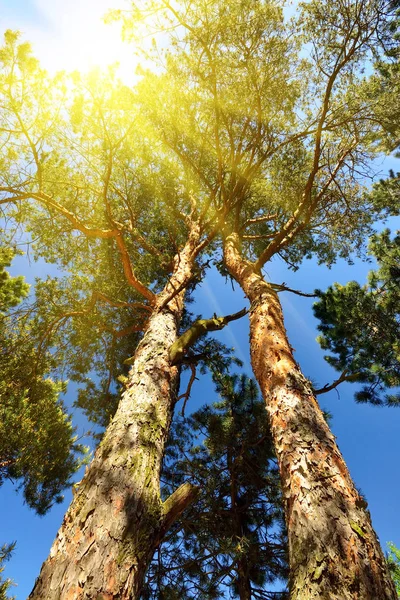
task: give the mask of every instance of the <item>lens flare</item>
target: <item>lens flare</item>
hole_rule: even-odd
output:
[[[97,67],[104,68],[111,64],[120,63],[119,74],[125,80],[133,79],[136,63],[132,47],[122,41],[120,24],[116,23],[108,24],[104,23],[104,17],[109,9],[128,7],[124,0],[86,0],[34,0],[38,18],[35,21],[35,28],[27,27],[19,27],[23,30],[24,38],[32,42],[34,53],[45,68],[52,72],[63,70],[86,72]]]

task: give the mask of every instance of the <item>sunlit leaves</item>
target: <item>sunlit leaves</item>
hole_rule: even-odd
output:
[[[81,391],[78,404],[91,413],[89,397],[95,388],[100,408],[92,412],[95,422],[105,425],[114,410],[118,385],[116,378],[121,373],[123,360],[132,354],[149,315],[149,307],[143,306],[143,297],[128,283],[116,237],[121,237],[135,276],[156,292],[164,285],[170,271],[173,256],[185,238],[187,224],[180,210],[190,205],[186,194],[182,193],[182,169],[163,153],[142,117],[135,93],[117,79],[114,68],[105,73],[96,70],[84,77],[78,73],[51,78],[37,66],[28,72],[24,66],[31,57],[29,47],[20,43],[18,34],[10,33],[6,36],[0,80],[4,152],[0,181],[0,201],[11,232],[24,228],[23,240],[29,243],[34,258],[56,266],[42,280],[38,280],[30,308],[21,312],[21,319],[39,353],[51,352],[51,366],[89,389]]]
[[[133,4],[132,11],[119,14],[126,28],[131,27],[136,43],[141,34],[135,28],[139,19],[148,32],[157,31],[165,37],[160,51],[152,56],[153,72],[142,70],[139,88],[144,113],[153,125],[166,153],[173,151],[192,178],[189,184],[199,206],[206,206],[211,226],[222,228],[221,212],[224,216],[224,234],[233,228],[241,234],[248,259],[256,260],[268,245],[296,269],[303,258],[317,255],[320,262],[331,264],[338,256],[351,260],[351,252],[363,253],[363,239],[371,232],[370,225],[377,215],[364,193],[365,178],[369,173],[379,127],[376,117],[376,99],[365,91],[363,68],[372,48],[379,40],[394,12],[389,2],[372,0],[363,4],[345,1],[335,4],[302,3],[290,23],[286,22],[281,6],[273,2],[179,2],[172,4],[155,0]],[[274,245],[274,241],[287,226],[290,234]]]
[[[10,308],[18,305],[24,297],[26,297],[29,291],[29,285],[27,284],[22,276],[12,277],[10,275],[6,268],[10,266],[13,258],[16,253],[10,246],[0,246],[0,316]]]

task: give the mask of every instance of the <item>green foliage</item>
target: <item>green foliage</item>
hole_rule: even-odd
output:
[[[374,185],[371,194],[371,198],[375,207],[377,207],[389,216],[399,216],[400,212],[400,173],[395,174],[391,169],[388,179],[383,179]]]
[[[387,558],[390,571],[395,584],[397,593],[400,599],[400,550],[392,543],[388,543],[389,553]]]
[[[179,210],[189,205],[188,193],[183,184],[187,178],[184,171],[161,152],[143,121],[134,92],[120,82],[112,69],[106,73],[94,72],[87,76],[60,74],[52,78],[44,72],[33,57],[28,44],[21,44],[17,32],[7,32],[0,54],[0,134],[6,149],[0,161],[0,203],[9,223],[10,235],[22,225],[25,232],[23,240],[29,243],[34,259],[42,259],[58,268],[50,268],[48,276],[37,280],[30,306],[25,305],[13,319],[22,322],[39,355],[49,355],[52,374],[78,382],[80,390],[76,403],[97,426],[106,427],[117,405],[120,388],[117,377],[123,370],[123,360],[133,354],[152,308],[136,287],[148,288],[150,297],[164,286],[170,273],[174,254],[186,239],[187,223]]]
[[[5,544],[0,547],[0,600],[15,600],[15,596],[9,596],[8,593],[9,588],[15,584],[9,579],[3,579],[2,575],[4,571],[4,563],[10,559],[13,551],[15,547],[15,542],[11,544]]]
[[[142,598],[185,599],[224,598],[228,587],[233,597],[237,597],[239,585],[251,586],[251,598],[284,598],[286,594],[267,591],[270,584],[287,576],[286,550],[278,471],[275,463],[272,442],[263,402],[259,400],[255,383],[244,376],[218,376],[214,377],[221,400],[199,410],[186,419],[176,418],[168,449],[162,477],[164,496],[168,496],[181,483],[189,481],[201,489],[201,497],[173,527],[157,553],[150,569],[147,586]]]
[[[357,168],[368,160],[377,129],[371,116],[374,106],[363,89],[361,64],[379,36],[390,9],[383,0],[369,1],[360,7],[342,2],[327,6],[322,15],[316,3],[305,4],[292,24],[286,23],[280,2],[243,0],[231,4],[220,0],[167,3],[149,0],[129,13],[120,13],[127,35],[131,29],[133,38],[155,31],[153,48],[145,44],[146,64],[157,67],[152,71],[140,69],[140,82],[132,90],[120,82],[112,68],[106,73],[51,77],[45,73],[16,33],[7,31],[0,55],[0,134],[5,146],[0,166],[0,202],[10,224],[23,226],[35,257],[56,265],[62,272],[37,282],[34,305],[22,317],[39,352],[51,352],[53,369],[81,386],[76,403],[99,427],[106,427],[115,409],[121,389],[117,377],[124,372],[123,360],[133,355],[151,309],[151,293],[161,290],[168,279],[175,254],[182,247],[194,218],[200,218],[206,252],[213,254],[221,237],[235,231],[240,237],[244,258],[262,262],[277,254],[296,270],[303,259],[315,255],[329,265],[339,256],[351,260],[352,252],[360,252],[375,216],[385,210],[363,193]],[[169,42],[158,47],[157,31],[167,35]],[[330,37],[324,20],[338,25]],[[345,35],[352,22],[352,36]]]
[[[383,135],[379,138],[384,150],[389,153],[400,147],[400,110],[398,99],[400,92],[400,8],[397,0],[391,3],[393,14],[393,18],[389,20],[386,27],[383,32],[382,39],[384,43],[384,53],[376,57],[377,69],[376,76],[371,78],[369,95],[375,98],[376,102],[376,116],[381,122],[383,129]]]
[[[376,100],[366,92],[364,66],[382,46],[382,37],[394,13],[394,5],[385,1],[319,3],[303,2],[291,23],[286,22],[281,3],[244,0],[230,4],[221,0],[167,3],[149,0],[139,7],[132,2],[132,12],[115,13],[123,22],[125,34],[137,41],[145,32],[154,35],[154,48],[146,53],[147,65],[151,61],[157,65],[156,73],[141,70],[142,80],[138,87],[142,108],[167,153],[173,152],[196,180],[192,188],[198,207],[206,205],[211,227],[219,220],[223,235],[235,231],[240,238],[243,255],[250,260],[265,262],[277,254],[296,270],[304,258],[315,256],[321,263],[332,264],[338,256],[351,261],[353,252],[361,254],[373,221],[381,211],[364,192],[360,170],[367,173],[370,159],[377,148],[376,139],[382,127],[376,120]],[[168,41],[158,44],[157,31],[168,32]]]
[[[333,367],[344,374],[344,380],[356,381],[365,384],[355,395],[357,402],[369,402],[379,405],[400,406],[400,396],[397,392],[387,394],[386,390],[400,386],[400,355],[399,332],[400,288],[400,235],[391,237],[388,229],[379,234],[372,236],[370,242],[370,252],[378,261],[378,269],[369,272],[368,284],[362,286],[353,281],[344,286],[336,284],[323,293],[319,292],[320,300],[314,304],[314,314],[320,321],[318,328],[323,334],[318,338],[322,348],[328,350],[334,355],[324,357]]]
[[[169,278],[172,260],[186,239],[192,218],[202,216],[203,241],[216,243],[234,231],[239,238],[243,257],[255,262],[256,270],[277,254],[295,269],[311,255],[329,265],[339,256],[351,260],[352,252],[361,252],[373,220],[388,208],[365,194],[361,173],[368,165],[381,130],[374,97],[364,80],[363,65],[385,33],[394,4],[385,0],[302,4],[298,16],[288,25],[280,3],[273,0],[203,0],[167,2],[148,0],[128,13],[121,11],[126,34],[146,35],[146,17],[156,17],[149,26],[169,36],[160,49],[155,39],[145,58],[157,66],[152,72],[141,69],[139,84],[132,91],[117,80],[115,73],[48,77],[32,56],[28,45],[19,43],[18,34],[7,32],[0,54],[0,133],[3,151],[0,161],[0,202],[5,215],[15,228],[22,224],[35,256],[55,265],[64,273],[36,282],[34,303],[21,310],[4,338],[7,357],[3,393],[25,415],[28,426],[35,417],[25,411],[45,397],[53,407],[57,389],[44,376],[59,369],[83,387],[77,402],[97,424],[105,427],[118,399],[117,377],[123,370],[123,360],[133,354],[151,308],[151,293],[159,291]],[[208,575],[191,556],[207,557],[209,544],[224,566],[223,573],[235,592],[238,577],[227,567],[241,563],[253,584],[261,589],[270,573],[260,562],[265,554],[254,551],[262,543],[271,548],[268,530],[278,513],[274,502],[262,497],[259,510],[245,512],[270,479],[272,488],[277,479],[264,470],[272,455],[252,456],[267,449],[263,416],[254,431],[252,421],[258,413],[255,397],[243,409],[224,379],[219,387],[233,404],[201,415],[198,428],[209,429],[207,443],[193,456],[208,467],[212,458],[217,466],[204,484],[212,491],[209,502],[221,498],[222,512],[217,502],[198,513],[200,522],[208,511],[208,521],[204,525],[204,546],[192,536],[193,550],[180,541],[179,531],[169,540],[171,552],[181,544],[189,557],[185,567],[201,594],[220,596],[221,579]],[[366,337],[359,318],[370,318],[372,301],[394,312],[383,293],[352,287],[342,294],[344,300],[355,299],[354,325],[344,346],[339,334],[326,343],[339,352],[338,364],[369,384],[375,399],[380,385],[396,385],[398,374],[393,360],[398,350],[391,337],[386,346],[389,371],[370,345],[367,354],[361,349]],[[233,514],[243,527],[227,532],[224,511]],[[239,433],[248,427],[254,439],[264,440],[252,448]],[[170,594],[191,595],[182,578]],[[236,469],[246,460],[252,466],[241,475]],[[282,565],[282,553],[271,573],[277,574]],[[241,390],[249,399],[252,393],[244,381]],[[237,489],[229,505],[231,481]],[[12,409],[5,416],[14,426]],[[37,390],[29,403],[26,393]],[[323,315],[328,324],[330,306]]]
[[[6,268],[10,266],[13,258],[17,252],[10,247],[0,247],[0,315],[5,313],[9,309],[18,305],[21,300],[26,297],[29,291],[29,285],[25,283],[23,276],[11,277]]]
[[[2,314],[0,324],[0,486],[6,478],[17,483],[18,487],[23,489],[24,497],[28,505],[40,514],[44,514],[54,502],[62,501],[61,491],[71,484],[71,478],[83,463],[77,456],[88,452],[83,446],[77,443],[70,417],[67,415],[59,396],[65,389],[65,385],[51,380],[45,375],[51,367],[51,357],[44,355],[39,357],[30,335],[30,330],[23,326],[10,325],[7,312],[26,296],[29,287],[21,277],[12,278],[5,269],[10,263],[15,252],[9,248],[0,248],[0,293]]]

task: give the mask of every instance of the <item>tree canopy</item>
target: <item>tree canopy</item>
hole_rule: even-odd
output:
[[[154,295],[168,279],[173,254],[183,243],[193,217],[201,221],[204,250],[215,258],[224,273],[220,251],[215,254],[217,239],[236,232],[245,258],[259,269],[274,256],[280,256],[290,268],[297,269],[303,259],[313,256],[325,264],[363,251],[365,237],[372,231],[373,220],[388,209],[363,193],[363,180],[384,118],[377,119],[377,100],[363,72],[364,62],[388,42],[387,23],[395,8],[393,3],[371,1],[360,6],[342,2],[322,12],[318,3],[304,3],[290,24],[280,6],[273,2],[227,4],[216,0],[210,3],[194,2],[187,4],[150,1],[125,13],[114,13],[114,18],[122,19],[126,35],[135,38],[153,31],[155,44],[149,49],[136,86],[132,89],[122,84],[111,69],[107,74],[48,76],[31,54],[29,44],[19,42],[18,33],[8,32],[1,54],[2,134],[6,150],[2,159],[1,204],[7,218],[23,224],[35,256],[57,264],[61,273],[38,282],[31,334],[40,352],[48,348],[65,375],[82,386],[77,403],[97,425],[105,427],[114,412],[121,388],[117,377],[127,369],[122,364],[137,343],[151,311]],[[200,258],[197,282],[202,274]]]
[[[297,268],[303,259],[314,255],[322,262],[330,264],[338,257],[349,257],[352,252],[362,251],[363,241],[380,212],[363,192],[363,181],[380,127],[376,112],[377,98],[372,97],[362,68],[379,43],[393,6],[386,2],[357,4],[342,2],[327,6],[314,2],[302,4],[294,22],[288,27],[281,7],[272,2],[208,3],[199,2],[170,4],[162,1],[145,3],[143,11],[133,8],[131,13],[116,15],[123,19],[127,35],[140,36],[140,24],[149,17],[149,31],[169,29],[170,45],[154,48],[153,59],[159,62],[159,72],[144,71],[140,85],[143,113],[147,115],[166,151],[170,149],[195,176],[198,187],[196,199],[200,207],[204,197],[211,220],[210,227],[218,226],[224,236],[233,231],[239,236],[244,256],[259,268],[278,254],[293,268]],[[155,12],[159,21],[155,24],[150,18]],[[163,109],[168,101],[168,113]]]

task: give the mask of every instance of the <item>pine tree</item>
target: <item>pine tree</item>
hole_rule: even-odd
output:
[[[200,489],[198,500],[178,519],[157,551],[149,571],[148,582],[143,598],[183,599],[224,598],[227,591],[242,600],[269,598],[286,598],[285,592],[271,592],[268,587],[278,579],[285,579],[287,575],[285,543],[278,471],[275,462],[271,437],[263,403],[259,399],[255,383],[244,376],[222,376],[214,375],[220,400],[212,405],[208,404],[185,419],[177,417],[168,446],[162,478],[164,495],[169,495],[177,485],[189,480]]]
[[[361,390],[356,392],[355,397],[357,402],[370,402],[377,405],[398,406],[400,402],[399,393],[386,394],[386,390],[400,386],[399,312],[400,308],[400,235],[391,237],[389,229],[372,236],[370,242],[370,254],[376,259],[379,268],[370,272],[367,284],[363,286],[353,281],[344,286],[336,284],[323,293],[319,291],[320,299],[314,306],[314,314],[320,321],[318,328],[321,332],[319,339],[322,348],[331,352],[325,359],[342,374],[335,383],[318,391],[328,391],[344,380],[364,383]]]
[[[130,334],[144,331],[120,404],[68,514],[32,597],[106,593],[128,598],[138,596],[144,572],[167,516],[159,496],[159,471],[176,392],[178,369],[169,359],[169,349],[176,341],[186,285],[199,275],[198,257],[207,244],[213,252],[218,235],[224,241],[224,269],[240,283],[251,303],[250,320],[253,369],[266,399],[282,481],[289,537],[292,598],[394,598],[394,593],[377,540],[333,438],[294,358],[286,336],[276,290],[284,287],[269,284],[261,275],[263,265],[277,255],[294,268],[311,255],[328,264],[359,249],[379,213],[362,190],[357,169],[368,161],[380,130],[368,82],[363,80],[362,69],[391,17],[392,3],[374,0],[362,3],[307,3],[290,31],[285,24],[280,5],[273,2],[200,2],[171,4],[154,0],[146,3],[147,14],[134,7],[134,18],[157,14],[158,23],[173,36],[156,73],[146,73],[133,93],[110,77],[76,81],[72,104],[68,99],[70,85],[48,80],[32,59],[26,46],[19,47],[12,33],[2,54],[3,128],[14,140],[2,160],[1,204],[38,239],[37,251],[69,271],[69,279],[42,283],[43,296],[57,301],[41,303],[37,332],[45,331],[47,345],[54,344],[62,328],[70,349],[65,354],[75,373],[86,371],[71,348],[85,348],[84,358],[103,356],[98,349],[104,339],[108,349],[126,333],[122,309],[133,308],[128,327]],[[105,395],[113,391],[116,363],[108,359]],[[22,174],[14,150],[30,166]],[[110,506],[114,514],[110,535],[106,535]],[[73,558],[83,553],[79,575]],[[86,397],[86,406],[93,407],[95,392]],[[103,581],[95,581],[94,573],[104,572]],[[103,280],[110,271],[111,289]],[[156,42],[149,54],[159,55]]]
[[[12,552],[15,546],[15,543],[7,545],[1,546],[0,551],[0,600],[15,600],[15,596],[11,596],[7,595],[8,592],[13,583],[10,579],[3,579],[2,574],[4,570],[4,562],[8,561],[11,557]]]
[[[197,176],[200,189],[196,197],[208,197],[211,230],[220,229],[224,248],[224,270],[238,282],[250,301],[250,339],[253,370],[266,401],[281,476],[289,538],[291,598],[395,598],[395,593],[379,544],[367,514],[309,384],[300,371],[287,338],[277,292],[286,288],[266,281],[261,270],[274,257],[280,256],[291,268],[297,269],[304,258],[316,257],[321,263],[332,264],[338,257],[351,259],[352,253],[363,253],[363,241],[372,231],[372,222],[384,212],[363,191],[359,169],[365,170],[382,131],[371,82],[365,79],[362,68],[381,52],[397,5],[384,1],[324,3],[315,1],[301,4],[298,18],[287,29],[280,6],[273,2],[207,2],[175,3],[148,1],[142,11],[135,4],[131,14],[114,14],[123,19],[125,32],[133,37],[140,34],[149,15],[157,14],[157,22],[150,25],[172,32],[165,54],[155,40],[155,59],[162,54],[157,73],[145,73],[142,82],[143,108],[168,153],[171,148],[189,171]],[[161,108],[168,104],[168,114]]]

